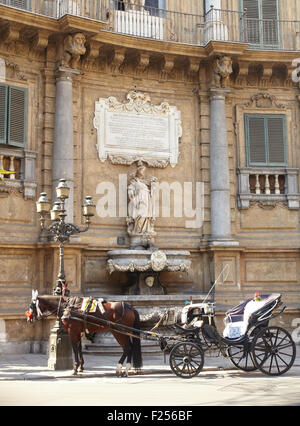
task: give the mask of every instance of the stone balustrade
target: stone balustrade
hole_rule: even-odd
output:
[[[268,205],[280,202],[287,203],[288,209],[299,209],[299,204],[300,196],[298,188],[298,176],[299,170],[294,168],[282,168],[274,167],[262,168],[246,167],[237,169],[238,181],[238,205],[239,209],[248,209],[251,203],[256,202]]]

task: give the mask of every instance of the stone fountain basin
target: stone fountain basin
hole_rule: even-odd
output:
[[[108,268],[109,273],[118,272],[145,272],[149,271],[160,272],[187,272],[191,266],[190,253],[189,251],[181,250],[156,250],[122,249],[118,249],[116,250],[108,251],[107,270]]]

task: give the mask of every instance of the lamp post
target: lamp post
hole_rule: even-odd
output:
[[[56,190],[58,201],[56,201],[51,209],[46,192],[41,193],[37,203],[37,211],[40,215],[41,229],[49,233],[54,236],[54,241],[59,242],[59,272],[57,277],[56,288],[53,290],[55,295],[69,296],[69,291],[66,287],[66,283],[64,267],[64,244],[70,241],[70,236],[84,232],[85,232],[89,229],[90,219],[95,213],[95,206],[93,203],[91,196],[86,196],[82,209],[82,214],[85,218],[86,222],[86,226],[81,228],[72,223],[65,223],[65,217],[67,216],[65,208],[65,200],[69,198],[70,189],[67,185],[65,178],[60,180]],[[45,221],[50,212],[51,225],[47,228],[45,226]]]
[[[95,206],[90,195],[86,197],[82,207],[82,214],[85,218],[85,227],[81,228],[72,223],[66,223],[65,219],[67,215],[65,208],[65,202],[68,198],[70,193],[70,188],[68,187],[65,179],[60,179],[58,186],[56,188],[56,194],[58,199],[53,205],[52,209],[45,192],[41,193],[39,198],[36,204],[37,210],[40,216],[40,225],[42,230],[47,232],[54,237],[54,241],[58,242],[59,246],[59,270],[56,282],[56,286],[53,291],[53,295],[62,296],[69,296],[70,292],[67,286],[64,268],[64,245],[70,241],[70,236],[84,232],[89,229],[90,219],[95,213]],[[55,370],[62,370],[72,368],[72,352],[68,334],[63,329],[60,318],[58,316],[51,332],[49,340],[49,351],[48,368]],[[46,217],[50,214],[51,224],[48,228],[45,225]]]

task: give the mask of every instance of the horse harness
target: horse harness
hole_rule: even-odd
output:
[[[91,296],[87,301],[85,297],[82,301],[82,297],[74,297],[68,299],[67,303],[64,309],[62,319],[71,319],[81,321],[84,323],[84,329],[87,336],[93,333],[89,333],[88,324],[95,325],[102,328],[110,328],[109,324],[110,322],[103,304],[108,302],[102,298],[95,299]],[[117,320],[113,322],[120,323],[124,317],[125,311],[125,304],[122,300],[121,304],[122,306],[122,312],[121,317]],[[98,309],[101,313],[101,317],[94,316],[90,315],[97,312]],[[90,320],[103,320],[103,324],[95,323]],[[85,301],[84,310],[82,309],[83,305],[83,301]],[[74,316],[75,312],[78,315],[80,316]]]

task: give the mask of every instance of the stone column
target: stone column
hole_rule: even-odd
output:
[[[52,197],[54,202],[56,199],[56,193],[55,189],[58,183],[59,179],[63,178],[67,180],[67,183],[70,188],[70,197],[66,205],[67,215],[66,222],[73,222],[74,179],[74,159],[73,136],[73,109],[72,86],[72,81],[74,76],[79,74],[79,71],[69,68],[59,67],[57,71],[56,82],[56,94],[55,117],[54,137],[53,158],[52,183]]]
[[[225,245],[232,241],[231,237],[230,214],[230,195],[229,172],[226,117],[225,104],[225,98],[231,89],[221,88],[211,88],[210,91],[210,182],[211,188],[210,192],[211,202],[211,238],[212,244],[217,244]]]

